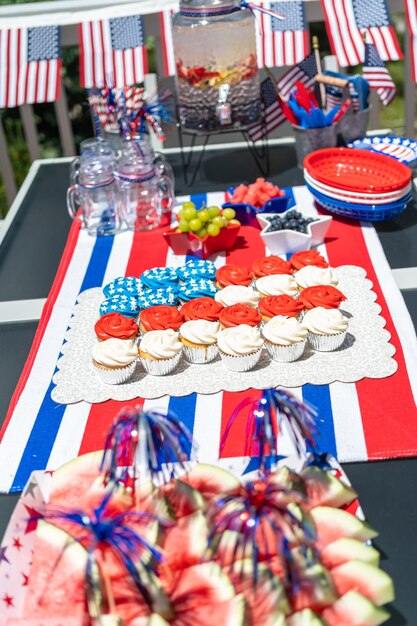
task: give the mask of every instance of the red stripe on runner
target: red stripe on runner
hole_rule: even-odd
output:
[[[103,449],[106,437],[111,426],[116,416],[120,413],[123,408],[130,407],[143,406],[144,400],[140,398],[130,400],[121,402],[120,401],[110,400],[106,402],[92,405],[89,414],[78,455],[86,454],[93,451]]]
[[[246,266],[250,271],[254,260],[265,255],[265,246],[262,239],[259,234],[260,230],[256,227],[244,225],[240,228],[235,247],[226,252],[226,263],[231,263],[242,266]]]
[[[11,400],[7,413],[5,421],[0,432],[0,442],[3,436],[11,418],[17,403],[26,384],[51,315],[51,313],[59,293],[78,240],[81,222],[74,221],[71,227],[66,245],[64,249],[60,264],[43,310],[34,338],[30,351],[21,375]]]
[[[328,233],[326,247],[330,264],[335,267],[345,264],[362,266],[373,284],[373,289],[377,295],[377,300],[382,308],[381,314],[386,321],[386,328],[391,335],[391,343],[397,348],[394,357],[398,364],[398,369],[395,374],[384,379],[364,379],[356,384],[367,450],[369,459],[375,459],[411,456],[417,453],[417,410],[412,393],[401,344],[369,254],[362,230],[356,222],[334,218]]]
[[[246,437],[248,414],[250,405],[244,408],[239,414],[231,427],[225,442],[225,446],[219,453],[219,458],[240,457],[245,455],[246,445]],[[223,392],[222,408],[221,431],[220,442],[228,428],[230,418],[235,410],[243,400],[249,398],[252,402],[260,398],[262,392],[251,388],[246,391],[238,392]],[[247,448],[250,454],[251,447]]]
[[[126,269],[126,276],[139,276],[148,268],[165,266],[167,257],[168,246],[161,234],[166,230],[167,226],[162,226],[152,231],[146,232],[134,232],[133,241],[128,263]]]

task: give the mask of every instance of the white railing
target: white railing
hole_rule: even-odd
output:
[[[158,11],[177,6],[177,0],[135,0],[51,0],[47,2],[0,6],[0,23],[3,28],[55,24],[62,25],[62,46],[78,45],[77,23],[99,17],[107,17],[128,15],[136,10],[144,15],[146,36],[154,36],[157,73],[162,76],[162,58],[160,40],[159,20],[155,12],[156,5]],[[409,36],[406,31],[405,40],[405,74],[404,78],[405,92],[405,115],[404,134],[413,138],[415,133],[416,93],[415,86],[411,78],[409,47]],[[54,105],[63,156],[71,156],[75,154],[75,147],[73,133],[68,111],[66,92],[63,85],[60,99]],[[19,107],[20,114],[29,155],[31,161],[39,159],[41,152],[36,124],[32,106],[27,104]],[[0,171],[9,204],[14,200],[17,190],[0,115]],[[324,21],[320,0],[307,0],[306,9],[308,23]],[[379,116],[380,108],[376,97],[370,123],[371,129],[380,127]],[[389,0],[390,11],[404,14],[403,0]]]

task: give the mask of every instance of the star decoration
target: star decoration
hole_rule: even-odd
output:
[[[23,545],[18,537],[14,537],[13,540],[13,547],[14,547],[18,550],[20,550],[23,546]]]
[[[13,603],[13,597],[5,593],[2,599],[5,603],[7,607],[11,607],[14,606]]]
[[[24,534],[27,534],[33,531],[37,528],[37,524],[38,520],[43,518],[43,515],[39,512],[32,508],[27,506],[28,505],[24,505],[24,506],[28,513],[29,517]]]
[[[29,482],[29,483],[24,493],[24,496],[31,495],[33,498],[34,496],[33,492],[37,485],[37,483],[35,482]]]
[[[315,221],[307,225],[307,234],[287,229],[279,231],[274,231],[266,232],[271,223],[267,219],[273,217],[277,214],[269,213],[259,213],[256,217],[261,228],[260,236],[271,253],[279,255],[283,254],[292,253],[302,250],[307,250],[322,243],[329,228],[332,220],[332,216],[315,216]],[[287,210],[297,210],[296,205]],[[285,217],[285,212],[280,214],[280,217]]]
[[[7,547],[3,546],[5,547],[0,547],[0,565],[2,561],[4,561],[8,563],[10,563],[9,559],[6,557],[6,553]]]

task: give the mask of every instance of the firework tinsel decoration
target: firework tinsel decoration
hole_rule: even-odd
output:
[[[114,422],[107,437],[101,466],[106,482],[114,485],[122,484],[134,491],[136,479],[140,477],[151,480],[157,486],[168,482],[173,478],[185,473],[189,468],[189,459],[193,457],[194,450],[191,433],[173,413],[164,414],[156,410],[146,411],[140,407],[133,409],[123,409]]]

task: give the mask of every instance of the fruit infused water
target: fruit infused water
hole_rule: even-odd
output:
[[[180,6],[180,11],[173,16],[172,25],[173,42],[177,74],[177,92],[180,122],[184,128],[205,131],[217,131],[223,129],[244,127],[254,123],[260,118],[260,91],[257,67],[255,20],[250,10],[241,8],[239,3],[229,1],[211,2],[207,0],[203,4],[197,0],[184,0]]]

